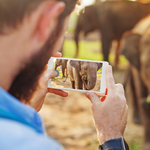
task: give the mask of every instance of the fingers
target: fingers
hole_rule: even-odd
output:
[[[91,104],[96,104],[101,103],[99,97],[94,93],[93,93],[89,92],[91,93],[86,93],[85,96],[93,103]]]
[[[50,93],[52,93],[63,97],[67,97],[68,95],[68,93],[61,90],[53,89],[49,88],[46,90]]]
[[[116,85],[116,90],[118,94],[123,95],[124,95],[124,89],[122,84],[116,84],[115,87]]]
[[[126,105],[126,100],[124,92],[124,89],[122,84],[116,84],[116,89],[118,96],[119,96],[121,101],[123,102],[123,100]]]
[[[59,52],[57,52],[57,53],[52,56],[54,57],[61,57],[63,55]]]
[[[49,72],[49,79],[52,78],[56,77],[57,76],[57,72],[53,70],[49,69],[46,71]]]
[[[48,80],[51,78],[53,78],[57,76],[57,72],[53,71],[55,70],[47,69],[42,76],[40,82],[41,80],[41,83],[45,85],[46,84],[47,85]]]
[[[45,72],[45,76],[44,74],[45,78],[49,79],[52,78],[53,78],[57,76],[57,72],[51,69],[47,69]]]
[[[106,95],[107,94],[101,93],[96,93],[97,96],[101,97]]]
[[[112,73],[112,68],[109,64],[109,66],[107,66],[106,71],[106,84],[108,91],[108,95],[114,95],[112,94],[116,93],[115,81],[114,80]]]

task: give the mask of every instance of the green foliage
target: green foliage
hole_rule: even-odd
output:
[[[60,73],[59,76],[62,76],[62,73]]]
[[[142,148],[141,149],[142,141],[141,143],[142,139],[140,138],[137,139],[129,142],[128,141],[129,148],[132,150],[141,150]]]
[[[53,81],[58,80],[56,78],[52,78],[51,81]]]
[[[101,74],[97,74],[97,77],[101,77],[102,75]]]
[[[98,72],[102,72],[102,66],[98,71]]]

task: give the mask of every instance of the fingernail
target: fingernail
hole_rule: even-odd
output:
[[[64,93],[64,96],[67,97],[68,95],[68,93]]]
[[[56,77],[60,76],[59,75],[59,71],[57,70],[55,70]]]
[[[112,67],[113,66],[109,65],[109,71],[112,72]]]
[[[56,53],[62,56],[62,53],[60,52],[58,52]]]
[[[108,93],[108,89],[106,87],[105,95],[109,94]]]
[[[59,2],[59,6],[60,6],[59,11],[60,13],[64,10],[65,6],[65,3],[63,2]]]
[[[89,93],[86,93],[86,97],[89,98]]]

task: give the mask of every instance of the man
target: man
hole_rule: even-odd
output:
[[[65,97],[69,94],[60,90],[47,89],[47,80],[56,76],[56,72],[51,70],[44,71],[49,58],[53,56],[61,57],[61,53],[57,53],[61,46],[63,41],[63,36],[68,27],[69,16],[78,0],[4,0],[0,0],[0,79],[0,150],[49,150],[59,150],[63,149],[61,145],[54,140],[48,137],[45,133],[41,119],[37,112],[41,109],[45,96],[47,92],[53,93]],[[121,138],[125,129],[127,118],[127,111],[126,100],[124,96],[124,91],[121,84],[115,85],[112,74],[112,70],[110,66],[106,70],[108,93],[106,99],[103,103],[99,101],[99,98],[93,93],[86,93],[86,96],[91,100],[94,118],[101,149],[111,148],[115,150],[117,145],[120,149]]]

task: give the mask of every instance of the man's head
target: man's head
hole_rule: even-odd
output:
[[[69,15],[73,10],[77,1],[77,0],[29,0],[0,0],[0,66],[1,70],[0,77],[0,86],[2,87],[16,97],[21,100],[30,100],[38,84],[38,80],[49,58],[59,50],[62,45],[63,39],[63,35],[67,28],[68,24]]]

